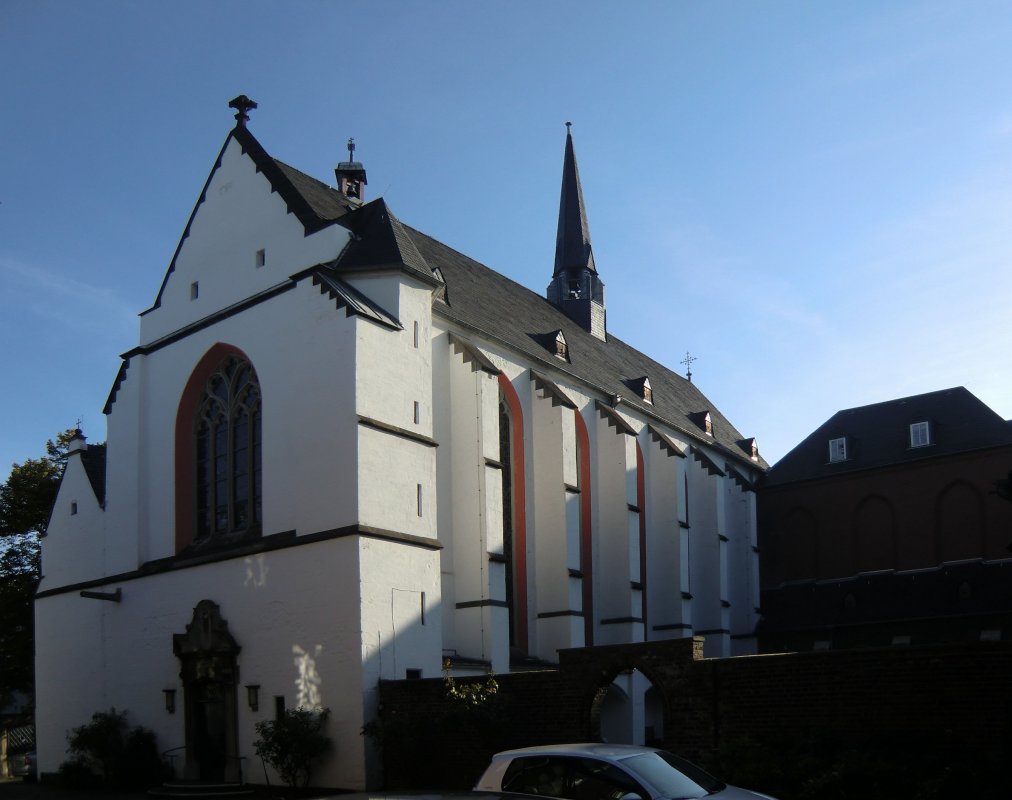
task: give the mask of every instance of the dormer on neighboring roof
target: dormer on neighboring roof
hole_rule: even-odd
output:
[[[933,427],[930,420],[925,419],[916,421],[910,423],[908,430],[908,444],[911,449],[916,448],[929,446],[935,444]]]
[[[847,461],[850,456],[848,449],[847,436],[834,436],[828,440],[828,462],[833,463]]]
[[[355,144],[353,138],[349,138],[347,145],[348,149],[348,161],[338,163],[335,172],[338,193],[352,201],[364,202],[364,187],[367,183],[366,172],[362,163],[354,159]]]

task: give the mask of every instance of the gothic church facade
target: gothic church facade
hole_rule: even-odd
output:
[[[530,669],[556,661],[559,649],[703,635],[709,656],[754,653],[758,590],[754,483],[766,466],[755,448],[692,383],[613,336],[606,326],[604,285],[594,260],[571,135],[567,131],[556,260],[543,297],[397,220],[383,199],[365,201],[366,173],[352,155],[336,169],[336,186],[326,185],[269,156],[246,125],[252,102],[240,96],[235,117],[151,307],[141,315],[140,342],[125,355],[107,403],[107,444],[74,443],[43,547],[43,577],[36,602],[38,746],[41,772],[54,772],[65,758],[65,732],[112,706],[154,731],[182,778],[255,781],[254,724],[286,708],[328,706],[334,750],[314,776],[319,785],[363,789],[375,774],[374,756],[360,730],[374,712],[378,680]]]

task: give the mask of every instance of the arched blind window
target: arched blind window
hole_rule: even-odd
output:
[[[200,540],[258,529],[261,522],[261,400],[259,383],[255,371],[247,360],[233,356],[224,360],[209,378],[198,406],[195,423],[196,539]]]

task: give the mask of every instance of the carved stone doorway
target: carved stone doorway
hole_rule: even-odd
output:
[[[191,623],[187,625],[186,633],[173,635],[173,649],[181,664],[180,677],[183,683],[186,743],[183,779],[213,782],[241,782],[242,778],[237,749],[237,686],[239,681],[237,658],[240,648],[231,635],[217,605],[209,600],[203,600],[195,607]]]

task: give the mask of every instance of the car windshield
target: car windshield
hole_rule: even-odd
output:
[[[679,799],[700,797],[720,791],[725,788],[724,784],[689,762],[667,752],[657,751],[634,756],[623,760],[621,765],[634,774],[642,777],[643,781],[651,785],[666,798]]]

